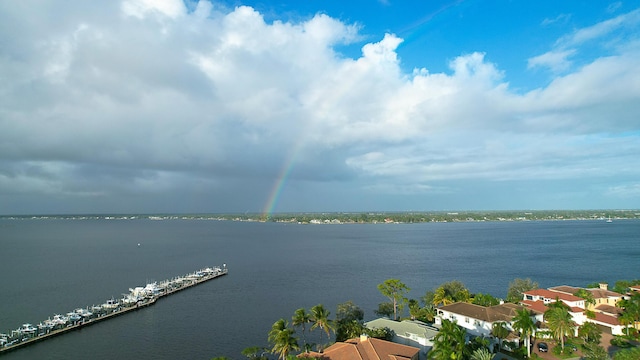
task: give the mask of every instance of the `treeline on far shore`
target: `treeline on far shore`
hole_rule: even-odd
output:
[[[94,214],[0,215],[0,219],[24,220],[33,219],[102,220],[211,220],[281,222],[308,224],[363,223],[414,223],[437,222],[471,222],[494,221],[553,221],[576,220],[596,220],[614,222],[619,220],[640,219],[640,208],[629,210],[523,210],[501,211],[442,211],[372,212],[312,212],[278,213],[267,214],[261,213],[206,213],[184,214]]]

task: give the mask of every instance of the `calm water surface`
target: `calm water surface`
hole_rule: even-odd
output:
[[[266,345],[266,335],[272,323],[280,317],[290,318],[295,309],[323,303],[334,315],[337,303],[352,300],[364,309],[366,320],[373,318],[377,304],[386,300],[376,289],[376,285],[389,278],[399,278],[412,289],[410,296],[417,298],[445,281],[460,280],[472,291],[505,297],[510,280],[529,277],[544,287],[564,284],[583,286],[593,282],[640,278],[640,221],[617,221],[611,224],[599,221],[455,223],[336,225],[297,225],[293,224],[182,220],[161,221],[139,220],[0,220],[0,332],[11,331],[26,322],[35,324],[51,316],[120,296],[130,288],[188,273],[203,267],[227,263],[229,275],[159,300],[156,305],[3,355],[7,359],[111,359],[115,358],[204,359],[224,355],[240,359],[242,348]]]

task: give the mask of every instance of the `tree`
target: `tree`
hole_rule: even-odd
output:
[[[487,307],[492,306],[498,305],[500,302],[500,300],[496,298],[489,294],[485,294],[479,293],[473,296],[472,300],[472,304],[474,304]]]
[[[306,328],[306,324],[311,323],[311,317],[309,313],[303,308],[298,308],[294,313],[292,320],[292,325],[295,327],[301,326],[302,330],[303,346],[306,345],[306,341],[305,332]]]
[[[582,289],[577,290],[573,295],[574,295],[583,299],[584,299],[586,304],[589,305],[595,305],[596,302],[593,293],[585,289],[580,288]]]
[[[490,353],[488,349],[484,348],[479,348],[474,351],[471,355],[471,360],[492,360],[494,355]]]
[[[636,347],[632,348],[624,349],[618,351],[614,356],[614,360],[635,360],[640,359],[640,347]]]
[[[599,344],[602,336],[602,332],[600,328],[595,324],[590,322],[586,322],[578,328],[578,336],[583,340],[585,344],[590,343]]]
[[[414,299],[409,299],[408,302],[408,307],[411,320],[414,320],[420,315],[421,307],[418,301]]]
[[[564,336],[571,335],[574,330],[576,325],[567,309],[563,307],[550,307],[544,314],[544,319],[555,338],[561,342],[561,348],[564,352]]]
[[[280,359],[284,360],[287,359],[287,355],[293,350],[299,350],[299,346],[297,340],[294,336],[294,329],[287,328],[282,330],[274,340],[274,345],[271,351],[274,354],[278,354]]]
[[[374,310],[374,313],[379,316],[385,316],[389,318],[393,315],[393,304],[389,302],[383,302],[378,305],[378,309]]]
[[[531,280],[532,279],[526,278],[527,279],[515,278],[509,285],[507,296],[507,302],[517,303],[523,299],[523,293],[527,291],[533,290],[538,288],[538,283]]]
[[[444,319],[440,330],[434,338],[432,350],[428,354],[428,359],[439,360],[462,360],[468,356],[468,349],[465,344],[466,336],[465,330],[454,322]]]
[[[398,279],[388,279],[382,283],[377,286],[378,290],[385,296],[388,298],[393,305],[394,315],[394,320],[398,320],[397,312],[399,307],[402,308],[402,304],[407,300],[404,295],[410,291],[410,288],[408,287]]]
[[[502,350],[502,340],[506,338],[509,334],[509,330],[507,327],[506,323],[501,321],[499,322],[495,322],[492,324],[492,328],[491,332],[493,336],[497,338],[499,342],[499,350]]]
[[[390,341],[394,338],[395,334],[394,331],[387,327],[382,327],[384,328],[373,328],[375,329],[364,328],[364,333],[368,336],[372,338],[382,339],[383,340]]]
[[[255,346],[254,347],[250,347],[243,349],[241,353],[249,359],[252,360],[267,360],[267,358],[261,354],[266,353],[267,349],[261,347]]]
[[[619,318],[622,324],[626,326],[627,335],[629,335],[629,325],[634,324],[640,320],[640,292],[635,292],[630,298],[621,300],[619,304],[623,311]]]
[[[285,319],[281,318],[275,322],[274,323],[268,335],[268,340],[269,342],[273,342],[278,337],[280,332],[284,330],[288,327],[288,323]]]
[[[336,341],[344,341],[348,339],[356,337],[362,334],[364,326],[363,324],[364,314],[363,310],[351,301],[346,302],[338,305],[337,309],[335,330],[336,336]]]
[[[311,317],[313,324],[310,329],[313,330],[319,328],[327,334],[327,338],[331,337],[330,336],[330,331],[335,330],[332,322],[329,318],[330,312],[324,308],[323,304],[319,304],[311,308]],[[319,339],[322,341],[322,331]]]
[[[268,336],[269,342],[273,344],[271,352],[274,354],[278,354],[279,358],[283,360],[287,358],[288,353],[293,350],[299,350],[299,346],[297,340],[294,336],[294,330],[290,328],[286,320],[280,319],[273,324]]]
[[[443,284],[435,290],[432,302],[433,306],[444,305],[448,305],[457,302],[467,302],[470,298],[470,293],[463,283],[457,280],[452,280],[454,281],[447,282]]]
[[[583,360],[609,360],[611,359],[606,351],[603,347],[596,343],[588,343],[583,346]]]
[[[535,324],[533,321],[529,310],[523,308],[516,311],[516,316],[514,316],[512,325],[514,329],[518,329],[524,339],[524,346],[526,347],[527,357],[530,357],[530,338],[532,334],[535,329]]]

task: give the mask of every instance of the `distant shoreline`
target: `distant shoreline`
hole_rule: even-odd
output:
[[[159,221],[176,220],[203,220],[226,221],[264,222],[274,222],[304,224],[386,224],[422,223],[439,222],[486,222],[549,221],[564,221],[599,220],[607,222],[614,222],[620,220],[627,220],[640,219],[640,210],[538,210],[532,211],[445,211],[423,212],[362,212],[282,213],[268,215],[260,214],[158,214],[94,214],[40,215],[0,215],[0,220],[130,220],[155,220]]]

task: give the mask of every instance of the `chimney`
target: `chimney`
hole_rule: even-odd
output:
[[[604,290],[608,290],[608,284],[606,283],[599,283],[599,288]]]
[[[360,337],[360,341],[361,343],[367,341],[368,341],[368,336],[365,334],[361,334]]]

